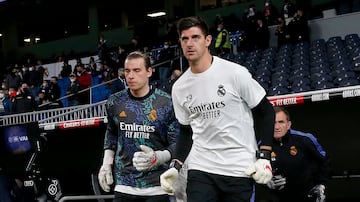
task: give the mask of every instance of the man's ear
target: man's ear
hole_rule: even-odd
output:
[[[289,130],[291,127],[292,122],[290,121],[288,121],[288,125],[287,129]]]
[[[209,47],[212,41],[212,36],[211,35],[207,35],[205,39],[206,41],[206,46]]]
[[[147,75],[149,79],[152,75],[153,71],[152,67],[148,67],[150,68],[147,68]]]

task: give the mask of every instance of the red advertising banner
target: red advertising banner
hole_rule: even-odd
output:
[[[304,96],[297,96],[295,97],[289,97],[279,98],[275,98],[269,99],[269,100],[273,106],[278,106],[295,105],[304,104]]]
[[[68,129],[81,128],[88,127],[99,126],[100,124],[100,118],[91,118],[93,119],[88,119],[76,120],[64,122],[59,123],[59,129]]]

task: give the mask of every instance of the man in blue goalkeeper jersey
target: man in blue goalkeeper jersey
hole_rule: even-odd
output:
[[[125,61],[125,77],[129,88],[113,94],[109,97],[106,106],[108,117],[108,123],[104,141],[104,152],[103,163],[98,174],[99,182],[103,190],[108,192],[114,188],[116,202],[131,201],[147,201],[158,202],[169,201],[169,197],[165,191],[160,188],[159,176],[168,169],[168,163],[174,150],[176,137],[179,131],[179,125],[174,114],[171,98],[169,94],[161,90],[153,88],[149,85],[149,79],[152,74],[152,70],[149,57],[141,52],[136,51],[129,54]]]

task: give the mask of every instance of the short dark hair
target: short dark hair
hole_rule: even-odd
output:
[[[286,115],[288,121],[292,120],[290,118],[290,114],[285,108],[280,106],[277,106],[275,107],[274,108],[275,113],[284,112]]]
[[[146,54],[140,51],[134,51],[130,53],[129,53],[127,57],[126,56],[126,60],[131,59],[143,58],[144,60],[145,66],[147,70],[150,66],[151,68],[151,62],[150,57]]]
[[[195,16],[191,16],[193,17],[186,17],[179,20],[178,25],[178,33],[180,37],[182,31],[185,30],[189,29],[192,27],[196,27],[200,28],[204,35],[207,36],[209,35],[209,29],[207,24],[204,20],[199,17]]]

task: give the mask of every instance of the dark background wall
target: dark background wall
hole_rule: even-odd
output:
[[[4,55],[0,65],[7,65],[23,61],[29,56],[46,60],[54,60],[59,56],[63,54],[95,54],[99,35],[104,35],[112,45],[127,44],[138,28],[154,23],[150,28],[157,28],[160,32],[155,32],[147,30],[146,35],[149,35],[149,39],[143,40],[154,40],[153,34],[163,34],[166,20],[172,21],[184,16],[197,15],[204,17],[211,25],[217,13],[226,16],[233,14],[241,19],[245,11],[253,2],[261,12],[264,6],[264,0],[245,1],[242,3],[232,4],[227,6],[217,5],[208,9],[202,9],[200,0],[154,1],[139,0],[123,3],[116,1],[91,0],[89,1],[78,1],[65,0],[57,2],[45,0],[8,0],[7,2],[0,4],[0,32],[4,33],[0,39],[1,49],[0,53]],[[297,1],[293,0],[292,2],[307,2],[309,12],[312,18],[322,17],[321,11],[330,8],[339,8],[339,1],[335,0],[301,1]],[[166,17],[158,19],[151,19],[145,16],[147,13],[155,10],[166,10],[168,14]],[[24,45],[23,38],[30,37],[34,38],[36,36],[42,37],[40,43]],[[271,1],[279,8],[284,1],[280,0]],[[345,0],[341,4],[346,4],[351,0]]]

